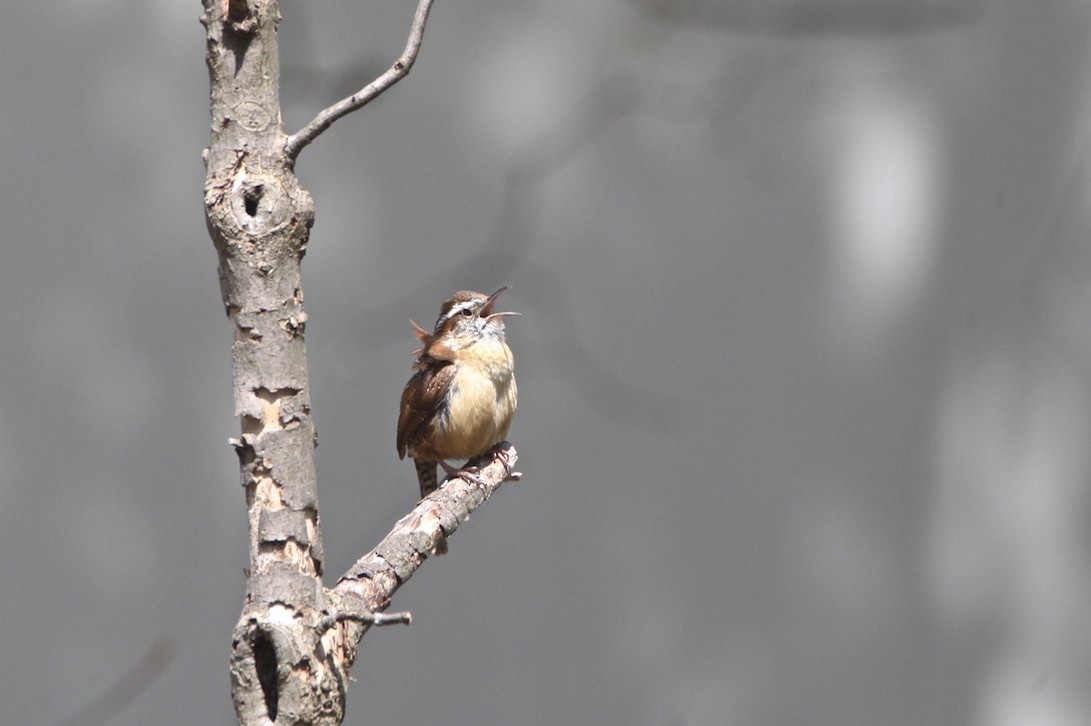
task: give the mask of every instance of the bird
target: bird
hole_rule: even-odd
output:
[[[510,287],[505,286],[490,295],[462,289],[443,303],[431,334],[411,320],[421,346],[413,366],[414,372],[402,392],[397,432],[397,451],[401,460],[407,455],[414,460],[422,500],[438,488],[437,465],[443,468],[448,477],[459,476],[474,480],[473,471],[457,470],[446,462],[450,459],[472,460],[483,455],[506,438],[517,404],[518,394],[512,353],[506,341],[504,317],[521,314],[516,312],[496,312],[492,309],[498,297]]]

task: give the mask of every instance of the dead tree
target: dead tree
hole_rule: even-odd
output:
[[[241,436],[232,442],[238,454],[249,526],[249,565],[244,609],[233,633],[230,664],[233,699],[240,724],[341,724],[349,675],[362,636],[373,625],[410,622],[408,614],[384,614],[394,593],[457,526],[511,474],[515,450],[482,464],[478,482],[454,479],[404,516],[375,549],[361,557],[332,587],[323,586],[323,550],[314,462],[315,434],[310,409],[305,346],[306,314],[304,310],[300,266],[314,218],[313,200],[293,173],[297,155],[338,118],[363,106],[408,74],[417,56],[432,0],[419,0],[405,52],[386,72],[358,92],[330,106],[296,134],[286,133],[281,123],[277,37],[279,0],[203,0],[210,82],[211,140],[206,153],[205,205],[208,228],[218,254],[222,297],[234,336],[232,347],[234,410],[241,418]]]

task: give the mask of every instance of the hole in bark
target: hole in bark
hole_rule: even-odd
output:
[[[244,199],[244,207],[247,215],[253,217],[257,214],[259,202],[262,196],[263,190],[263,186],[259,184],[245,190],[243,195]]]
[[[258,633],[255,637],[252,644],[256,672],[263,694],[269,718],[274,723],[277,719],[279,694],[277,687],[277,664],[276,651],[271,639],[263,633]]]
[[[249,11],[247,2],[238,0],[231,0],[228,4],[228,19],[234,23],[238,23],[246,19]]]

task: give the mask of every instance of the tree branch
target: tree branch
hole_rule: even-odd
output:
[[[407,75],[415,62],[419,52],[425,28],[433,0],[420,0],[417,7],[406,46],[401,56],[387,71],[359,91],[324,109],[309,123],[296,133],[287,138],[284,149],[288,158],[294,161],[303,148],[312,142],[338,119],[362,107],[380,95]]]
[[[179,644],[171,636],[160,636],[149,648],[137,663],[116,682],[105,691],[77,713],[61,722],[56,726],[94,726],[108,724],[161,676],[178,652]]]
[[[422,501],[395,525],[391,532],[370,552],[359,559],[342,577],[334,587],[325,590],[325,600],[332,614],[319,621],[320,635],[324,651],[330,654],[338,670],[346,675],[355,661],[360,641],[371,626],[411,620],[408,614],[379,615],[390,605],[392,596],[412,575],[443,540],[451,535],[505,481],[519,479],[521,475],[511,470],[518,458],[514,447],[504,441],[494,451],[493,459],[481,467],[473,481],[460,478],[450,480]]]
[[[450,480],[423,500],[396,524],[389,534],[370,552],[359,559],[341,578],[331,591],[337,597],[358,603],[357,610],[376,612],[386,609],[395,591],[410,578],[440,542],[454,533],[461,524],[506,481],[520,479],[520,474],[512,469],[519,457],[511,443],[503,442],[495,451],[494,458],[482,467],[476,475],[478,483],[459,478]]]
[[[315,625],[315,629],[320,637],[336,625],[347,621],[365,625],[385,626],[395,624],[401,624],[408,625],[412,623],[412,617],[410,613],[406,612],[387,614],[371,612],[365,613],[356,613],[340,612],[325,616]]]

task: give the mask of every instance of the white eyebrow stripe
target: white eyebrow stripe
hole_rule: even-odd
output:
[[[478,301],[474,300],[466,300],[455,305],[448,311],[446,315],[441,315],[437,321],[437,325],[450,319],[460,314],[465,310],[469,309],[472,310]]]

